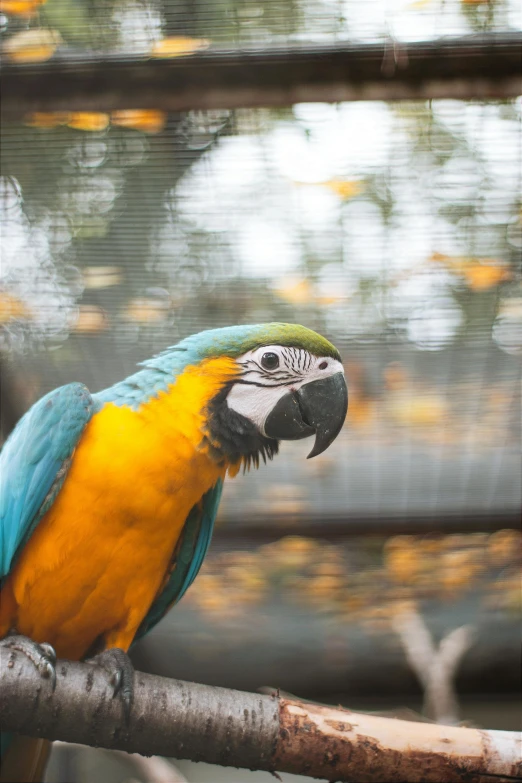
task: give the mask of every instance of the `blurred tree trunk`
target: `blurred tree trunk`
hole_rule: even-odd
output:
[[[23,404],[17,396],[14,387],[12,373],[10,372],[8,362],[2,357],[0,357],[0,445],[6,440],[24,411]]]

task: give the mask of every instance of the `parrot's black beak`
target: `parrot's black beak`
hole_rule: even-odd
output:
[[[310,382],[296,391],[285,394],[278,402],[267,418],[264,427],[265,433],[268,437],[285,440],[298,440],[315,434],[315,444],[307,458],[311,458],[324,452],[335,439],[343,426],[348,406],[348,392],[344,374],[339,372],[326,378]]]

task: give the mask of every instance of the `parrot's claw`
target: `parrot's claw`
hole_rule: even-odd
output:
[[[55,666],[57,657],[54,649],[50,644],[46,643],[38,644],[29,638],[22,635],[12,634],[4,638],[0,643],[1,646],[10,650],[21,652],[32,662],[37,670],[43,678],[50,680],[53,692],[56,685],[56,673]]]
[[[88,661],[94,663],[103,667],[110,677],[109,681],[113,689],[113,697],[119,696],[122,703],[125,718],[128,723],[134,696],[134,669],[129,657],[121,648],[112,648],[106,650]]]

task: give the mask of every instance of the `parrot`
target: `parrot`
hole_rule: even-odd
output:
[[[0,650],[27,655],[41,675],[54,683],[56,657],[87,661],[103,666],[128,718],[133,696],[133,668],[127,653],[180,600],[195,579],[208,549],[225,480],[275,457],[280,441],[316,437],[308,458],[323,453],[340,433],[347,413],[348,393],[341,356],[332,343],[312,330],[297,324],[271,323],[210,329],[186,338],[141,364],[137,372],[103,391],[91,394],[79,381],[55,389],[38,400],[19,421],[0,453]],[[2,780],[35,780],[42,774],[50,745],[46,740],[2,734]]]

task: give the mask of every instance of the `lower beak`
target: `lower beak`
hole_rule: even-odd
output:
[[[279,440],[298,440],[315,434],[315,444],[307,458],[313,457],[325,451],[338,435],[344,423],[348,406],[348,393],[344,374],[340,372],[326,378],[311,382],[303,386],[299,390],[285,394],[278,402],[266,419],[264,430],[266,435]]]

